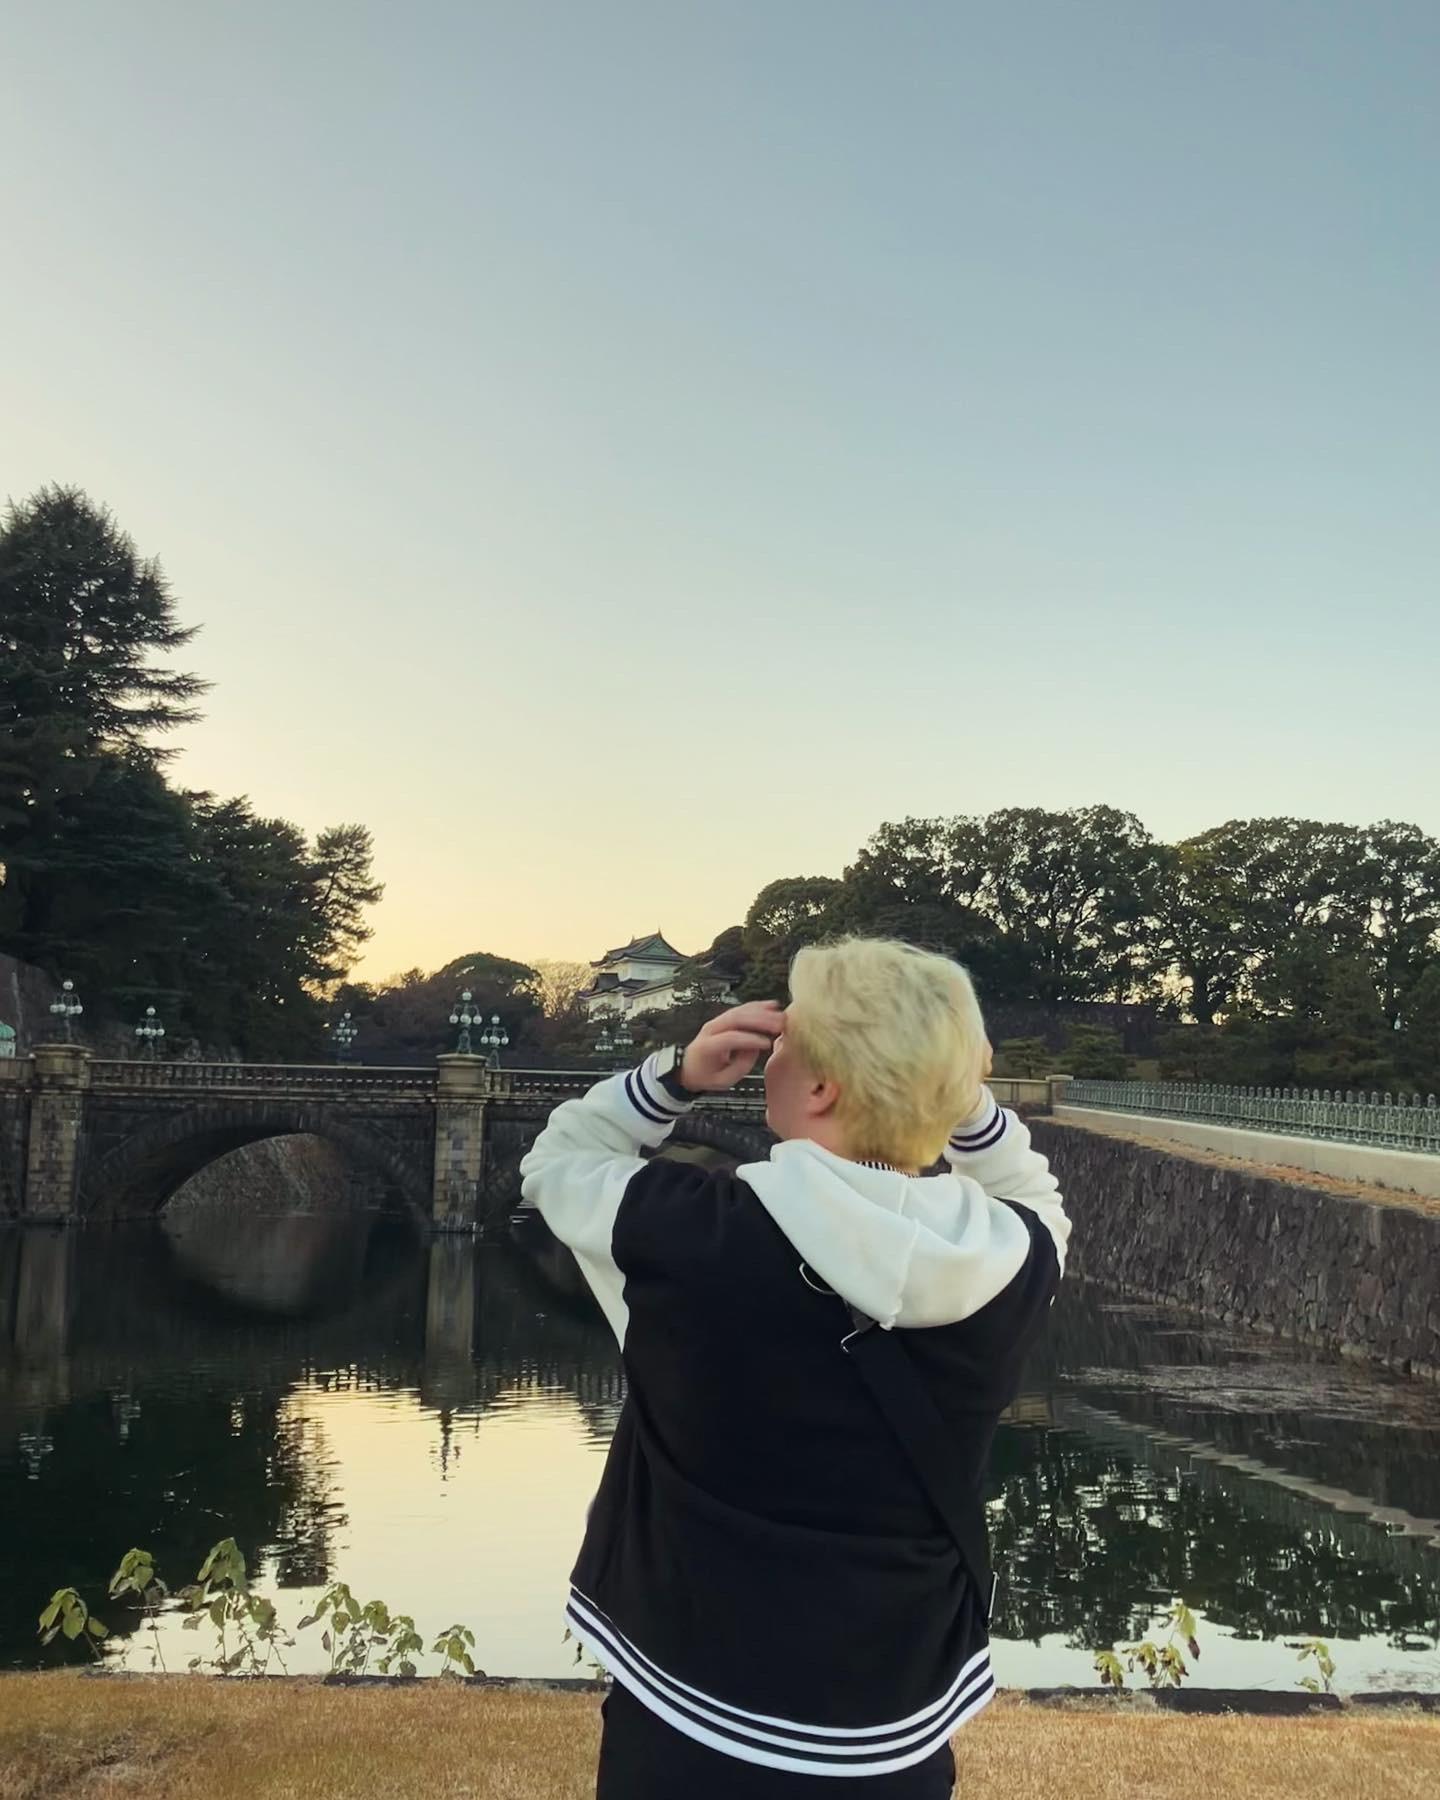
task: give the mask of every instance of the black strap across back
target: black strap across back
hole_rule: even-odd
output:
[[[953,1539],[988,1621],[993,1611],[995,1582],[990,1570],[983,1505],[962,1464],[950,1432],[897,1330],[882,1330],[874,1320],[846,1302],[854,1329],[842,1345],[857,1367],[880,1412],[885,1417],[928,1498]]]

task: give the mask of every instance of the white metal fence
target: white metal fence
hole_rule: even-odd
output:
[[[1063,1104],[1140,1114],[1189,1119],[1222,1125],[1440,1154],[1440,1107],[1434,1094],[1426,1096],[1279,1088],[1250,1088],[1202,1084],[1088,1080],[1076,1079],[1066,1085]]]

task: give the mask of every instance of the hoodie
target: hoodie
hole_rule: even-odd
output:
[[[688,1106],[670,1095],[651,1060],[557,1107],[521,1165],[522,1197],[572,1250],[620,1345],[628,1391],[571,1579],[568,1622],[611,1676],[675,1729],[721,1753],[775,1769],[850,1778],[884,1774],[925,1760],[992,1697],[986,1612],[957,1551],[841,1343],[853,1329],[850,1306],[899,1331],[953,1439],[968,1486],[956,1502],[977,1508],[994,1425],[1019,1388],[1023,1359],[1042,1326],[1062,1272],[1069,1227],[1055,1181],[1021,1121],[985,1091],[975,1116],[958,1124],[945,1150],[945,1172],[916,1176],[839,1157],[807,1139],[777,1143],[767,1159],[724,1173],[654,1156]]]

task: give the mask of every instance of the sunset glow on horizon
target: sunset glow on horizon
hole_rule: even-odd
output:
[[[876,7],[851,0],[705,8],[465,4],[202,7],[76,3],[11,19],[2,83],[11,180],[0,496],[80,484],[165,568],[195,640],[178,662],[215,682],[172,767],[176,782],[238,795],[305,828],[368,824],[385,893],[359,973],[370,980],[471,952],[586,960],[657,926],[684,952],[703,950],[774,877],[838,873],[886,819],[1109,803],[1171,840],[1242,815],[1407,820],[1439,833],[1435,461],[1440,17],[1422,2],[1277,8]]]

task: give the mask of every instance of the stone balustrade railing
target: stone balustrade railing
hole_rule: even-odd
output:
[[[204,1063],[90,1059],[86,1086],[109,1094],[241,1096],[280,1095],[331,1100],[433,1100],[437,1092],[437,1069],[420,1067],[393,1068],[350,1065]],[[473,1063],[475,1096],[552,1104],[587,1091],[605,1072],[589,1070],[488,1069]],[[763,1080],[751,1077],[725,1093],[706,1096],[701,1103],[706,1110],[754,1113],[764,1111]],[[462,1061],[457,1057],[445,1059],[451,1065]]]
[[[582,1094],[603,1077],[605,1071],[569,1071],[502,1069],[490,1072],[491,1092],[497,1096],[519,1100],[547,1101],[554,1104],[565,1098]],[[755,1114],[764,1110],[764,1084],[762,1078],[750,1077],[723,1093],[708,1094],[699,1103],[705,1110],[734,1111]]]
[[[89,1063],[88,1086],[109,1093],[239,1095],[279,1094],[331,1098],[375,1099],[385,1097],[424,1100],[433,1098],[437,1084],[434,1069],[324,1065],[164,1062],[95,1059]]]

